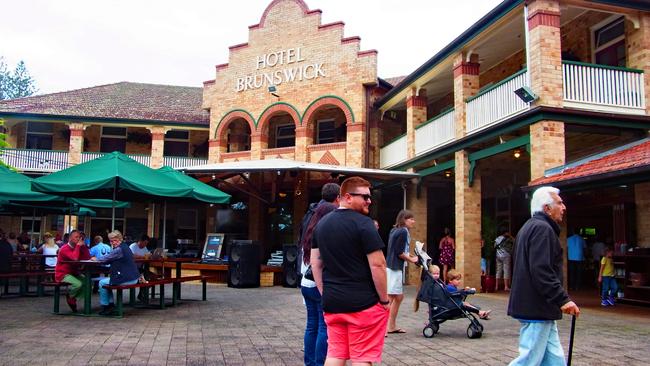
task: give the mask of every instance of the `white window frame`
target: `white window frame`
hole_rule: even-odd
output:
[[[286,127],[294,127],[296,126],[292,123],[288,123],[286,124],[282,124],[275,126],[275,147],[277,148],[278,146],[279,132],[281,128]],[[282,136],[282,139],[288,139],[293,138],[294,140],[294,147],[295,145],[295,128],[294,131],[293,135],[290,135]]]
[[[590,28],[591,38],[591,47],[592,51],[591,58],[591,62],[595,64],[596,62],[596,56],[598,52],[607,48],[620,41],[625,39],[625,30],[622,35],[596,48],[596,34],[603,29],[618,19],[624,24],[625,20],[625,17],[619,14],[615,14],[598,23]]]
[[[33,226],[34,230],[35,231],[31,232],[31,224],[29,227],[30,238],[32,242],[38,244],[37,242],[40,240],[41,234],[41,226],[43,223],[42,217],[38,216],[37,216],[33,218],[30,216],[22,216],[21,219],[21,232],[22,232],[24,222],[27,221],[32,222],[30,221],[38,222],[38,225]]]
[[[25,148],[27,148],[27,143],[29,135],[33,135],[50,136],[52,139],[52,145],[54,145],[54,131],[50,132],[40,132],[34,131],[36,132],[30,132],[29,130],[29,126],[33,123],[42,123],[44,124],[48,122],[38,122],[28,121],[26,122],[27,124],[25,130]],[[53,130],[54,129],[54,125],[52,125]]]
[[[334,136],[332,137],[332,141],[327,143],[332,143],[336,141],[336,120],[333,118],[326,118],[328,119],[317,120],[317,127],[316,132],[317,144],[322,144],[321,140],[320,131],[321,133],[320,127],[322,123],[331,122],[333,123],[333,126],[332,131],[334,132]]]

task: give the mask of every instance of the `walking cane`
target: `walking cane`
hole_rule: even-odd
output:
[[[567,366],[571,365],[573,346],[574,338],[575,327],[576,321],[576,317],[574,314],[572,317],[570,335],[569,344],[568,357],[567,362]]]

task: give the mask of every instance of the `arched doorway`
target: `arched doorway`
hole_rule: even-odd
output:
[[[249,151],[251,148],[251,130],[248,121],[242,118],[238,118],[233,120],[229,123],[225,132],[226,152],[232,152]]]

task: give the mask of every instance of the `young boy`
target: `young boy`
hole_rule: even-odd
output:
[[[453,298],[461,299],[463,308],[470,312],[478,314],[479,318],[487,320],[489,319],[490,310],[485,311],[476,306],[465,301],[462,301],[467,294],[471,294],[475,293],[475,290],[470,292],[470,288],[466,288],[463,290],[458,290],[461,283],[462,274],[453,269],[447,272],[447,277],[448,281],[447,288]]]
[[[602,297],[601,306],[611,306],[615,305],[615,297],[614,297],[618,290],[617,282],[616,282],[612,255],[613,257],[613,250],[611,247],[607,247],[603,257],[601,260],[601,264],[599,274],[598,281],[602,286]]]

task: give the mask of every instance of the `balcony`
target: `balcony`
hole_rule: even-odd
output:
[[[467,134],[471,134],[487,127],[498,123],[517,114],[529,109],[530,104],[522,101],[514,92],[516,90],[528,84],[528,74],[525,68],[507,78],[467,99],[466,110],[466,116]]]
[[[644,72],[640,70],[568,61],[563,61],[563,86],[564,106],[598,111],[634,114],[645,114]]]
[[[33,149],[3,149],[0,158],[4,163],[21,171],[28,172],[41,172],[48,173],[64,169],[69,166],[68,159],[69,155],[68,151],[37,150]],[[167,156],[163,158],[164,164],[176,169],[181,167],[207,164],[207,158],[178,157],[174,156]],[[81,157],[81,163],[95,159],[104,155],[106,153],[96,152],[82,152]],[[148,166],[151,164],[151,156],[147,155],[132,154],[127,155],[142,164]]]
[[[405,134],[398,137],[380,149],[380,168],[385,169],[403,162],[407,160],[407,141],[406,134]]]
[[[417,156],[431,150],[450,142],[454,140],[455,134],[454,111],[453,109],[433,118],[416,128],[415,135],[415,154]]]
[[[61,170],[68,167],[68,152],[64,151],[25,149],[2,149],[0,155],[0,160],[9,166],[14,167],[20,171],[29,172],[52,172]]]

